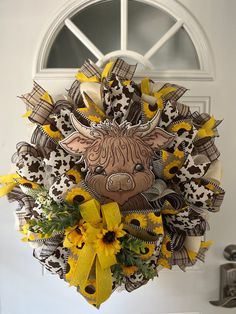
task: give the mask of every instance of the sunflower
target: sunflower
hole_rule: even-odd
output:
[[[163,266],[164,268],[171,269],[171,266],[169,262],[168,261],[168,260],[161,258],[160,258],[157,263],[159,265]]]
[[[184,151],[179,149],[178,147],[174,152],[174,156],[180,158],[180,159],[184,157]]]
[[[85,242],[85,235],[86,229],[85,225],[78,224],[72,227],[69,227],[65,229],[65,237],[63,243],[64,247],[71,248],[71,249],[75,255],[77,255],[82,246]]]
[[[88,279],[85,285],[84,286],[79,288],[79,292],[85,297],[89,299],[93,299],[91,300],[93,303],[96,298],[96,283],[95,279]]]
[[[164,230],[163,229],[163,225],[161,225],[156,227],[152,230],[157,234],[163,234]]]
[[[67,263],[67,270],[65,276],[66,279],[69,283],[73,278],[76,266],[77,261],[78,260],[73,257],[74,256],[69,256]]]
[[[205,185],[206,188],[212,191],[216,190],[215,189],[215,186],[211,183],[209,183]]]
[[[133,213],[131,214],[127,214],[129,215],[125,216],[124,221],[126,223],[135,225],[142,228],[146,228],[147,226],[147,219],[144,214],[138,213]]]
[[[23,178],[19,178],[15,180],[17,181],[17,183],[30,188],[34,189],[38,189],[40,186],[40,185],[34,182],[27,180]]]
[[[117,225],[110,229],[101,229],[99,233],[96,235],[96,239],[94,240],[94,244],[97,251],[98,252],[104,252],[106,256],[112,255],[115,254],[120,251],[121,247],[121,242],[120,244],[119,238],[123,237],[125,235],[125,231],[123,229],[123,224],[120,224],[120,226]]]
[[[167,258],[171,257],[172,253],[171,252],[171,243],[169,237],[165,236],[162,243],[161,250],[162,255],[166,257]]]
[[[122,265],[122,268],[123,272],[126,276],[130,276],[134,274],[138,269],[138,267],[136,266],[128,266]]]
[[[158,106],[156,102],[154,105],[152,105],[146,102],[144,102],[143,105],[143,111],[146,117],[150,119],[152,119],[155,115],[158,109]]]
[[[80,172],[75,169],[70,169],[70,170],[66,172],[66,175],[71,179],[77,183],[79,183],[81,180],[81,176]]]
[[[62,135],[60,131],[54,126],[49,124],[45,125],[43,125],[42,128],[46,134],[47,133],[51,138],[58,140],[62,139]]]
[[[73,188],[67,193],[65,200],[69,203],[72,204],[79,204],[89,200],[93,198],[91,196],[88,192],[81,188],[77,187]]]
[[[146,243],[144,248],[144,252],[141,252],[141,256],[140,257],[142,260],[146,260],[150,258],[153,254],[155,250],[155,245],[156,244]]]
[[[177,171],[181,168],[182,164],[183,163],[179,160],[175,160],[166,165],[163,172],[165,180],[166,179],[172,179],[175,175]]]
[[[148,214],[148,217],[153,223],[158,224],[162,224],[162,217],[160,212],[159,211],[157,212],[152,212]]]
[[[192,128],[192,124],[188,123],[190,122],[181,121],[171,126],[170,131],[175,132],[180,136],[181,135],[185,132],[189,132]]]
[[[22,227],[20,232],[24,235],[27,236],[21,239],[24,242],[33,241],[41,239],[46,239],[50,237],[48,234],[35,233],[35,232],[30,231],[30,225],[29,223],[25,223]]]

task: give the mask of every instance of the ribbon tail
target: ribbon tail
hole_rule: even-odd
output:
[[[103,253],[102,252],[98,252],[97,255],[97,257],[99,261],[100,265],[102,268],[103,269],[107,268],[117,263],[117,262],[116,258],[114,254],[109,256],[107,256]]]
[[[92,246],[86,245],[85,245],[81,251],[78,258],[72,279],[69,283],[74,286],[79,286],[83,287],[86,283],[89,277],[94,261],[96,254]]]
[[[2,197],[6,195],[13,190],[16,185],[16,183],[9,183],[7,184],[1,188],[0,189],[0,197]]]
[[[106,300],[108,299],[112,292],[112,275],[110,267],[103,269],[102,268],[98,258],[96,260],[96,295],[97,293],[96,301],[96,305],[98,306]]]

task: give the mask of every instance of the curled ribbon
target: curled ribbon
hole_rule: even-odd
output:
[[[69,281],[68,279],[69,284],[75,286],[79,286],[81,293],[84,289],[86,284],[90,278],[90,277],[95,275],[96,283],[96,298],[95,303],[97,307],[110,296],[112,292],[112,277],[111,266],[117,263],[114,250],[110,255],[104,250],[98,250],[96,246],[96,240],[98,235],[105,229],[110,230],[114,230],[117,226],[121,226],[121,216],[118,204],[114,202],[102,205],[94,199],[92,199],[80,205],[80,210],[82,218],[86,221],[86,238],[85,243],[78,255],[78,258],[74,270],[73,275]],[[125,231],[121,234],[124,235]]]
[[[9,174],[4,176],[0,176],[0,184],[3,186],[0,189],[0,197],[7,195],[17,184],[16,179],[20,178],[21,177],[17,174],[16,173],[12,174]]]

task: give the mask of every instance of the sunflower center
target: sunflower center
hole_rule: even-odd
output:
[[[82,233],[79,227],[75,227],[77,228],[75,229],[77,233],[77,234],[81,235]]]
[[[81,195],[76,195],[73,199],[73,203],[76,204],[80,203],[84,201],[84,197]]]
[[[180,128],[177,132],[178,136],[182,135],[185,131],[186,133],[186,129],[182,128]]]
[[[169,171],[170,174],[174,174],[178,171],[178,167],[177,166],[173,166],[175,167],[172,167]]]
[[[32,188],[32,184],[30,183],[23,183],[23,185],[27,187]]]
[[[140,226],[140,221],[137,219],[132,219],[130,223],[136,225],[136,226]]]
[[[169,240],[166,244],[166,247],[168,251],[171,251],[171,244]]]
[[[147,247],[146,246],[142,252],[141,250],[141,254],[145,255],[145,254],[149,253],[149,248]]]
[[[115,241],[116,235],[114,231],[109,231],[104,235],[103,240],[103,242],[106,243],[110,244],[111,243]]]
[[[73,181],[77,181],[76,180],[75,176],[70,174],[70,175],[67,176]]]
[[[89,294],[94,294],[96,291],[95,287],[93,285],[89,285],[85,287],[85,291]]]
[[[58,130],[55,125],[50,125],[50,129],[55,132],[58,131]]]
[[[148,107],[149,107],[149,110],[153,112],[157,110],[158,108],[157,104],[156,103],[152,105],[150,103]]]

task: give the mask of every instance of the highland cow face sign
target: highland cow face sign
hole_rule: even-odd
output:
[[[88,168],[88,172],[85,179],[88,185],[92,188],[99,194],[122,205],[128,200],[138,194],[145,191],[153,185],[155,177],[152,171],[152,160],[155,151],[164,148],[172,141],[174,136],[160,128],[156,127],[160,117],[159,111],[150,122],[133,126],[129,123],[125,122],[120,125],[113,121],[107,121],[87,127],[82,124],[71,113],[71,119],[76,131],[60,142],[60,144],[67,152],[76,156],[82,156]]]

